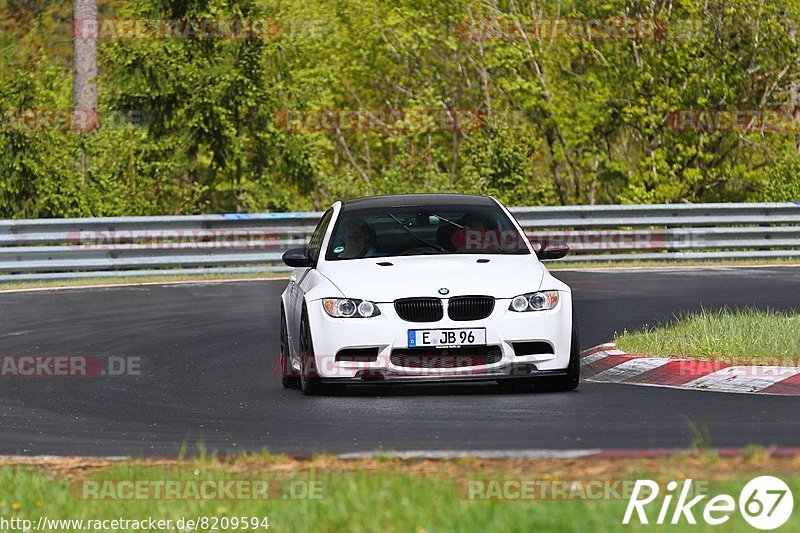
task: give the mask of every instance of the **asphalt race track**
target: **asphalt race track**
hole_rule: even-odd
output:
[[[0,377],[0,454],[173,455],[185,444],[192,451],[201,442],[206,448],[228,452],[266,449],[276,452],[481,449],[492,450],[669,447],[688,447],[693,439],[689,423],[708,428],[712,447],[744,446],[750,444],[800,446],[800,419],[797,398],[689,391],[627,385],[583,383],[574,393],[499,393],[493,385],[419,386],[351,388],[345,396],[309,397],[282,388],[271,364],[278,351],[278,298],[285,280],[206,284],[160,285],[34,292],[0,293],[0,355],[82,355],[141,357],[142,377],[46,378]],[[784,309],[800,307],[800,269],[794,267],[687,269],[676,271],[630,271],[556,272],[574,290],[583,349],[611,339],[614,332],[655,323],[681,311],[734,305]]]

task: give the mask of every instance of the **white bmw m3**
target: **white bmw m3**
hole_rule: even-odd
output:
[[[576,389],[579,379],[579,349],[570,288],[550,274],[539,259],[557,259],[568,253],[564,243],[540,243],[534,248],[514,218],[504,206],[491,197],[448,194],[413,194],[362,198],[336,203],[324,213],[306,248],[287,250],[282,260],[293,269],[288,286],[281,296],[281,344],[280,365],[284,387],[301,389],[305,394],[321,393],[338,384],[476,381],[495,381],[506,384],[537,383],[552,391]]]

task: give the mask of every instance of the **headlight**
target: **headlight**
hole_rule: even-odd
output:
[[[324,309],[329,316],[337,318],[367,318],[380,315],[380,312],[376,305],[371,302],[362,300],[343,298],[328,298],[322,300]]]
[[[559,296],[558,291],[541,291],[539,292],[529,293],[517,296],[513,298],[509,306],[509,310],[516,312],[539,311],[550,310],[556,307],[559,301]]]

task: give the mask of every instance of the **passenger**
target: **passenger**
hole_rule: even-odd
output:
[[[458,223],[468,229],[483,230],[488,229],[490,225],[486,218],[476,213],[468,213],[463,216]]]
[[[502,250],[499,233],[491,222],[479,214],[475,213],[468,213],[457,222],[464,227],[454,232],[452,239],[453,248],[459,252],[477,252],[484,251],[488,252]]]

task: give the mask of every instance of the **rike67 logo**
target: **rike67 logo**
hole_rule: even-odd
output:
[[[642,524],[697,524],[698,515],[706,524],[714,526],[725,524],[737,510],[749,525],[760,530],[773,530],[785,524],[791,516],[793,509],[793,495],[787,484],[777,477],[769,476],[759,476],[748,482],[739,494],[738,501],[731,495],[721,494],[708,498],[706,494],[693,496],[692,479],[686,479],[680,487],[678,481],[669,481],[659,507],[658,502],[651,506],[659,496],[660,488],[657,482],[650,480],[637,480],[628,503],[622,523],[626,525],[638,522]],[[658,510],[654,522],[652,512]]]

